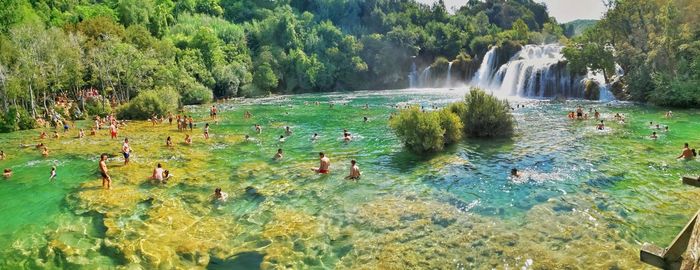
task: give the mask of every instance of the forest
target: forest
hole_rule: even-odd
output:
[[[568,68],[572,70],[584,70],[588,68],[602,70],[608,75],[614,73],[616,63],[625,71],[625,75],[620,82],[613,84],[613,93],[620,99],[651,103],[657,105],[675,107],[700,107],[700,15],[700,0],[611,0],[606,2],[608,10],[604,17],[581,35],[569,41],[564,53],[568,61]]]
[[[183,105],[208,103],[214,99],[286,93],[404,88],[408,86],[407,75],[413,62],[423,66],[458,58],[462,64],[457,66],[464,74],[491,46],[505,44],[516,49],[520,44],[554,42],[564,39],[562,27],[549,15],[545,6],[530,0],[506,1],[502,0],[472,1],[451,14],[442,1],[430,6],[411,0],[180,0],[59,0],[0,0],[0,97],[5,114],[48,118],[51,112],[75,119],[121,111],[123,117],[142,118],[172,110]],[[24,128],[23,121],[5,118],[10,130]]]

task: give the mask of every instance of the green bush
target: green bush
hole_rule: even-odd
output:
[[[213,99],[213,94],[209,89],[202,85],[198,83],[193,83],[190,87],[181,89],[180,94],[183,105],[196,105],[210,103]]]
[[[154,115],[164,115],[170,112],[176,111],[179,106],[179,95],[172,87],[164,87],[156,90],[150,90],[142,92],[128,103],[119,107],[117,110],[118,117],[124,119],[136,119],[143,120],[148,119]]]
[[[443,109],[438,112],[440,123],[441,128],[444,129],[444,140],[446,144],[450,144],[458,142],[462,139],[463,131],[463,124],[459,116],[447,109]]]
[[[26,130],[35,128],[37,124],[35,119],[31,117],[31,116],[27,110],[20,106],[13,106],[15,105],[9,107],[7,113],[3,114],[0,114],[0,132],[11,132],[19,130]]]
[[[419,107],[410,107],[412,108],[402,110],[394,117],[390,120],[389,124],[397,136],[410,150],[421,153],[426,152],[439,151],[443,149],[445,144],[445,130],[441,126],[440,115],[436,112],[431,112],[425,113],[420,111]]]
[[[474,137],[508,137],[512,135],[514,130],[514,120],[512,116],[508,102],[487,94],[483,90],[476,88],[472,88],[465,98],[466,110],[462,119],[466,120],[464,124],[464,129],[467,136]]]
[[[113,112],[112,108],[109,101],[105,99],[104,101],[100,98],[90,98],[85,103],[85,112],[90,116],[97,116],[104,117]]]

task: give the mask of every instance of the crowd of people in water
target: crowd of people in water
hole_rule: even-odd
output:
[[[599,131],[603,131],[606,130],[605,120],[602,115],[597,109],[589,108],[587,112],[582,106],[577,106],[575,110],[567,112],[567,118],[571,120],[587,120],[591,119],[591,115],[594,120],[596,120],[595,129]],[[669,125],[662,126],[660,123],[655,123],[651,120],[649,123],[649,128],[652,129],[651,135],[649,135],[649,139],[656,140],[660,137],[658,132],[669,133]],[[698,156],[695,148],[690,148],[688,143],[685,143],[681,154],[676,159],[683,160],[691,160]],[[625,117],[619,113],[615,113],[612,120],[617,121],[618,124],[623,125],[627,124]],[[516,168],[512,168],[510,173],[511,177],[521,177],[523,174]],[[673,111],[668,111],[664,113],[664,118],[669,119],[673,118]]]
[[[127,126],[128,121],[118,120],[113,113],[104,117],[95,116],[90,132],[90,136],[98,136],[99,131],[105,129],[109,131],[110,139],[117,139],[119,135],[119,130]],[[161,116],[154,115],[148,119],[154,127],[166,122],[171,125],[175,122],[178,131],[184,132],[189,130],[191,133],[197,126],[192,115],[169,114]],[[102,187],[108,190],[112,188],[112,179],[107,163],[110,157],[109,153],[100,154],[98,165],[98,171],[102,180]],[[166,184],[173,176],[168,169],[163,168],[162,163],[157,163],[151,174],[150,179],[157,183]],[[317,174],[326,175],[331,173],[330,169],[331,161],[325,153],[319,152],[319,166],[311,169]],[[69,122],[57,116],[51,121],[55,128],[50,137],[58,140],[62,137],[58,132],[58,127],[63,127],[63,134],[67,133],[70,128]],[[45,131],[41,131],[39,135],[40,142],[33,147],[40,151],[43,157],[49,157],[48,147],[43,141],[50,136]],[[349,172],[345,179],[352,180],[359,180],[362,174],[355,159],[351,159]],[[124,138],[120,151],[124,160],[124,166],[129,164],[132,151],[128,138]],[[218,114],[220,110],[214,105],[209,110],[209,120],[215,123],[219,122]],[[213,199],[225,201],[228,195],[217,187],[213,195]],[[293,136],[292,128],[287,125],[284,129],[284,135],[280,135],[279,142],[284,143],[287,137]],[[210,139],[210,124],[206,121],[202,130],[204,140]],[[279,148],[272,159],[278,161],[284,159],[283,149]],[[352,140],[352,135],[345,128],[342,133],[343,141],[348,142]],[[57,178],[56,166],[52,166],[49,179],[52,183]],[[167,136],[165,143],[166,147],[174,147],[173,136]],[[187,133],[184,139],[185,145],[191,145],[194,137]],[[11,168],[4,168],[4,176],[7,180],[12,176],[13,172]],[[86,137],[84,129],[78,129],[76,139],[82,139]],[[262,124],[255,124],[253,128],[257,134],[261,134],[263,130]],[[245,111],[243,116],[244,120],[253,119],[251,111]],[[5,152],[0,149],[0,161],[7,157]],[[312,142],[318,140],[319,134],[315,132],[311,138]],[[245,134],[245,142],[253,140],[249,135]],[[20,145],[21,148],[26,148],[32,145]],[[369,118],[365,116],[362,121],[367,122]],[[330,106],[335,106],[331,101]],[[315,105],[321,105],[317,101]],[[368,105],[363,106],[367,109]]]
[[[153,126],[157,126],[167,121],[170,126],[175,122],[178,131],[183,132],[188,131],[192,132],[197,125],[192,115],[169,114],[161,116],[153,115],[149,120]],[[119,135],[119,130],[127,126],[127,121],[119,120],[112,114],[103,118],[96,116],[90,131],[90,136],[97,136],[98,130],[107,129],[111,139],[117,139]],[[601,131],[606,129],[605,120],[601,113],[596,109],[590,107],[587,112],[582,106],[577,106],[575,110],[567,113],[568,120],[587,120],[592,119],[596,120],[595,129]],[[111,189],[112,181],[107,164],[109,154],[101,154],[98,166],[98,170],[102,179],[102,188]],[[158,183],[167,183],[173,176],[168,169],[163,168],[162,164],[158,163],[152,172],[150,179]],[[330,174],[331,159],[323,152],[318,153],[319,161],[319,166],[311,169],[316,174]],[[54,128],[51,138],[60,139],[59,128],[63,127],[63,134],[67,133],[70,128],[69,122],[64,120],[57,116],[53,116],[52,121]],[[44,158],[49,156],[48,146],[42,141],[50,136],[43,130],[39,135],[40,142],[34,146]],[[120,151],[124,159],[124,165],[129,165],[132,150],[128,138],[124,138]],[[648,126],[653,130],[649,138],[655,140],[659,138],[658,132],[669,133],[669,125],[663,126],[652,121]],[[689,160],[694,159],[697,155],[696,150],[685,143],[681,153],[676,159]],[[356,162],[353,158],[350,162],[349,174],[344,179],[353,180],[358,180],[362,174]],[[218,120],[219,109],[214,105],[209,108],[209,120],[217,124]],[[291,126],[285,126],[283,135],[279,136],[278,143],[283,144],[293,133]],[[216,188],[213,195],[215,200],[225,200],[229,196],[219,188]],[[204,141],[211,138],[209,122],[205,122],[202,130]],[[347,143],[353,140],[353,135],[345,128],[342,133],[342,140]],[[272,159],[276,161],[284,160],[284,152],[282,148],[278,148]],[[612,119],[621,125],[627,124],[625,117],[617,112]],[[184,138],[184,144],[189,145],[193,144],[193,136],[188,133]],[[57,176],[56,167],[52,166],[49,181],[55,181]],[[523,173],[514,167],[509,174],[513,177],[520,177]],[[253,127],[254,132],[260,135],[263,131],[263,126],[257,123]],[[4,168],[4,176],[7,180],[13,173],[12,168]],[[165,143],[166,147],[175,147],[172,137],[168,136]],[[251,111],[245,111],[242,117],[246,120],[253,119]],[[84,130],[79,128],[76,138],[81,139],[86,137]],[[668,119],[673,118],[673,112],[669,111],[663,115]],[[5,152],[0,149],[0,161],[7,157]],[[312,142],[318,140],[319,134],[315,132],[311,138]],[[255,140],[245,133],[244,141],[248,142]],[[335,103],[329,102],[330,109],[334,107]],[[31,147],[31,145],[19,145],[23,148]],[[362,121],[367,122],[369,118],[365,116]],[[313,105],[321,105],[317,100]],[[364,109],[370,108],[366,103]],[[304,105],[310,105],[306,101]]]

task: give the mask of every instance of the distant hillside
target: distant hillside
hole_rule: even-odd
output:
[[[580,20],[576,20],[566,23],[562,24],[562,28],[564,28],[564,32],[567,37],[571,37],[580,35],[581,34],[588,28],[594,25],[599,20],[588,20],[578,19]]]

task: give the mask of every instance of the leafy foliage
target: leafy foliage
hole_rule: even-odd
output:
[[[669,0],[653,1],[631,0],[608,1],[609,9],[603,19],[574,39],[563,52],[569,61],[569,66],[575,70],[582,71],[587,68],[604,72],[608,79],[613,72],[614,63],[618,63],[627,74],[621,80],[615,81],[613,93],[619,98],[628,98],[638,101],[648,101],[658,105],[685,107],[700,107],[699,93],[700,71],[700,20],[697,15],[700,10],[700,2],[688,0]]]
[[[126,119],[148,119],[155,115],[158,116],[162,116],[170,112],[175,112],[179,105],[179,95],[174,89],[170,88],[159,88],[161,89],[144,91],[128,103],[118,108],[117,113],[118,117]]]
[[[389,124],[401,141],[411,150],[418,153],[439,151],[443,149],[445,144],[445,129],[441,127],[441,118],[438,112],[422,112],[417,106],[402,110],[390,120]]]
[[[514,131],[514,120],[512,116],[510,107],[507,101],[499,99],[491,95],[486,94],[483,90],[476,88],[472,88],[465,98],[466,109],[462,118],[466,120],[464,127],[465,133],[470,137],[508,137],[512,135]]]

